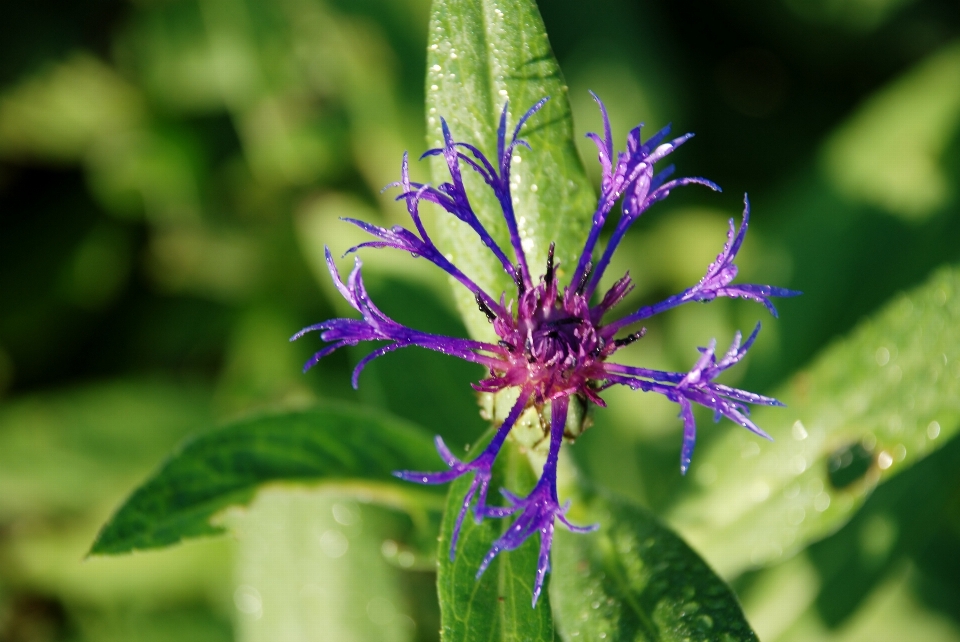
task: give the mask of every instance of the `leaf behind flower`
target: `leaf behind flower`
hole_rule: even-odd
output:
[[[517,148],[511,174],[516,214],[531,272],[536,278],[544,269],[548,245],[554,241],[562,279],[564,267],[572,272],[584,243],[596,201],[574,144],[572,118],[564,79],[551,49],[540,13],[534,0],[479,0],[434,0],[431,11],[426,82],[427,140],[429,147],[442,147],[440,116],[446,119],[454,139],[477,146],[496,167],[497,130],[504,103],[510,101],[508,139],[518,119],[542,98],[550,96],[549,102],[528,122],[521,135],[533,149]],[[452,261],[495,298],[515,288],[498,261],[471,231],[453,217],[443,213],[440,228]],[[500,204],[481,178],[463,165],[465,184],[477,216],[508,256],[513,256]],[[469,292],[457,286],[458,305],[473,336],[488,337],[492,332]],[[432,158],[431,167],[435,185],[451,180],[442,157]]]
[[[752,419],[774,437],[773,443],[760,441],[741,430],[727,430],[710,449],[695,458],[690,474],[696,486],[673,507],[668,519],[724,576],[731,577],[752,566],[761,566],[782,558],[831,533],[847,522],[878,483],[904,470],[940,448],[960,431],[960,267],[939,269],[926,283],[897,297],[851,333],[823,351],[815,361],[776,395],[788,408],[758,408]]]

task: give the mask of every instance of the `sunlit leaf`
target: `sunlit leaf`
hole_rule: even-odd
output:
[[[951,439],[960,427],[960,268],[946,268],[935,274],[926,284],[898,297],[845,338],[835,343],[776,395],[788,408],[760,408],[753,419],[776,439],[773,443],[761,442],[741,430],[727,430],[714,447],[696,456],[690,473],[697,487],[673,507],[669,520],[723,575],[731,576],[752,565],[762,565],[790,553],[838,528],[857,510],[876,483],[907,468]]]
[[[198,430],[210,421],[206,391],[157,379],[104,382],[57,392],[25,396],[5,403],[0,412],[0,519],[9,520],[42,514],[75,513],[86,510],[98,502],[111,501],[119,490],[128,486],[148,471],[155,461],[189,433]]]
[[[886,611],[887,598],[879,598],[886,590],[883,585],[896,584],[902,598],[912,603],[912,620],[920,627],[933,626],[938,618],[933,609],[924,607],[918,598],[932,590],[938,594],[939,608],[948,612],[957,610],[942,606],[956,599],[952,590],[944,590],[930,567],[922,568],[921,558],[932,557],[936,571],[956,565],[956,534],[952,525],[957,484],[960,479],[960,440],[953,440],[948,445],[877,489],[857,514],[835,534],[808,547],[804,554],[756,573],[745,583],[744,608],[762,639],[814,640],[829,636],[832,630],[842,629],[851,635],[871,622],[893,624]],[[903,573],[909,559],[917,566],[909,572],[911,579],[904,582]],[[937,639],[933,632],[923,635],[918,628],[917,639]],[[864,636],[855,639],[886,637],[897,639],[904,635]],[[955,617],[954,630],[952,640],[960,637]],[[783,595],[791,595],[789,606],[784,606]]]
[[[539,550],[539,537],[532,537],[516,550],[503,552],[494,559],[480,579],[476,578],[477,569],[493,543],[511,523],[510,517],[503,520],[487,519],[477,525],[470,514],[464,520],[455,555],[451,560],[449,553],[453,528],[471,480],[469,476],[458,479],[451,485],[439,543],[438,591],[440,598],[443,642],[503,641],[520,642],[550,641],[555,639],[549,599],[545,588],[535,608],[531,604]],[[526,459],[512,449],[501,458],[507,459],[505,478],[531,485],[532,472]],[[495,475],[490,488],[498,488],[500,479]]]
[[[242,420],[189,441],[128,499],[102,530],[92,548],[91,554],[114,554],[169,545],[186,538],[222,532],[222,527],[210,523],[211,517],[231,506],[247,504],[264,483],[291,482],[334,485],[363,498],[416,512],[421,505],[438,506],[443,502],[433,493],[400,482],[390,475],[395,470],[436,468],[439,463],[429,438],[414,426],[357,408],[331,405],[303,411],[271,415]]]
[[[139,91],[113,70],[88,54],[76,54],[57,65],[28,79],[0,95],[0,157],[22,157],[65,161],[80,159],[97,139],[107,135],[124,132],[142,122],[144,109]]]
[[[302,642],[350,641],[355,642],[406,642],[415,639],[416,627],[411,616],[414,596],[407,593],[401,579],[402,570],[391,564],[382,552],[385,539],[404,517],[320,490],[310,489],[271,488],[259,494],[249,507],[230,510],[223,519],[238,540],[233,601],[236,608],[237,639],[247,642],[275,642],[281,639]]]
[[[807,612],[802,619],[782,635],[776,638],[774,642],[853,642],[859,640],[922,640],[926,642],[957,642],[960,638],[960,632],[946,614],[931,608],[912,590],[918,575],[909,565],[903,565],[893,575],[877,585],[862,608],[843,627],[838,630],[819,619],[814,611]]]
[[[860,607],[840,626],[824,621],[810,600],[816,595],[817,577],[805,556],[798,556],[779,566],[766,570],[751,589],[756,600],[751,617],[763,618],[757,628],[764,642],[856,642],[864,640],[922,640],[926,642],[957,642],[960,638],[960,630],[947,612],[931,607],[916,590],[921,576],[910,564],[904,563],[895,568],[892,573],[874,586]]]
[[[547,95],[552,99],[527,125],[522,134],[533,149],[518,148],[511,175],[516,212],[526,254],[535,275],[541,274],[550,242],[557,242],[557,259],[572,270],[585,238],[585,231],[595,203],[572,138],[573,128],[564,80],[552,52],[540,14],[534,0],[510,0],[506,2],[459,0],[435,0],[431,11],[426,82],[427,130],[428,146],[439,147],[442,141],[440,118],[446,118],[455,140],[468,142],[480,148],[495,164],[497,127],[504,103],[510,101],[509,134],[521,115]],[[442,229],[455,263],[495,297],[511,288],[511,281],[493,256],[472,232],[452,217],[444,215]],[[474,172],[464,170],[465,183],[477,216],[508,254],[510,245],[501,209],[492,192]],[[491,332],[468,292],[457,289],[458,301],[471,333],[480,336]],[[431,166],[435,184],[450,180],[442,159],[434,158]]]
[[[955,81],[960,75],[960,43],[955,42],[935,54],[871,97],[827,142],[824,149],[824,166],[827,176],[845,195],[875,205],[904,218],[923,218],[944,206],[955,193],[955,184],[941,158],[960,126],[960,83]]]
[[[105,556],[83,559],[92,538],[102,522],[102,511],[78,521],[67,522],[45,532],[36,530],[9,538],[5,543],[5,554],[14,568],[7,572],[8,581],[27,586],[37,593],[53,596],[66,603],[80,603],[89,608],[109,610],[121,602],[138,610],[146,606],[152,609],[176,609],[198,603],[205,603],[224,595],[230,590],[233,555],[232,542],[226,538],[208,538],[194,540],[179,546],[149,551],[133,556]]]
[[[558,529],[555,541],[550,594],[558,627],[566,640],[655,641],[662,642],[757,641],[733,592],[688,545],[644,509],[613,498],[594,496],[588,500],[588,507],[575,515],[579,522],[600,522],[600,530],[584,535]]]

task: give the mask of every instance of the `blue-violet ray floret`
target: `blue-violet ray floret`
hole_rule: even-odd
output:
[[[442,484],[472,472],[473,478],[455,523],[449,555],[454,555],[462,523],[471,506],[476,520],[517,515],[513,523],[493,545],[478,569],[478,578],[498,553],[515,549],[534,533],[540,533],[540,553],[533,594],[535,606],[550,565],[549,555],[556,520],[578,533],[596,528],[572,526],[567,520],[557,492],[557,464],[572,396],[579,402],[606,406],[599,393],[614,384],[659,394],[678,404],[683,425],[681,472],[689,468],[696,437],[693,403],[712,409],[717,422],[723,415],[761,437],[770,438],[750,420],[746,404],[781,405],[777,400],[714,382],[716,376],[742,359],[758,335],[759,323],[744,343],[738,331],[727,351],[718,359],[714,339],[688,372],[668,372],[612,363],[607,360],[619,349],[641,338],[646,330],[635,326],[645,319],[691,301],[706,302],[718,297],[746,298],[761,303],[776,317],[771,297],[795,296],[799,292],[766,285],[732,284],[738,270],[734,262],[750,223],[748,199],[738,228],[732,218],[726,243],[699,283],[656,304],[642,307],[614,321],[604,322],[604,316],[633,290],[627,274],[601,296],[594,295],[613,254],[629,228],[650,206],[681,185],[699,184],[719,191],[715,184],[703,178],[671,178],[673,166],[655,172],[653,167],[693,135],[689,134],[670,140],[668,126],[643,143],[640,126],[629,132],[626,150],[615,155],[608,117],[604,104],[594,95],[603,116],[604,135],[592,134],[602,168],[601,193],[584,246],[569,284],[560,285],[551,244],[544,273],[535,279],[526,258],[513,207],[510,185],[511,160],[517,146],[530,146],[518,136],[525,123],[539,111],[547,99],[543,99],[525,113],[507,139],[507,104],[501,111],[495,164],[472,144],[455,141],[442,117],[443,147],[426,151],[425,156],[443,156],[452,180],[437,187],[410,181],[407,154],[403,157],[399,187],[415,229],[381,227],[363,221],[346,219],[375,238],[347,251],[368,247],[400,249],[432,262],[468,289],[500,338],[497,344],[420,332],[402,325],[381,312],[369,298],[362,279],[360,258],[344,283],[327,248],[326,260],[338,290],[362,318],[336,318],[302,329],[293,339],[315,330],[327,344],[306,363],[305,371],[336,349],[368,340],[387,342],[358,362],[351,381],[356,388],[361,370],[372,360],[402,347],[419,346],[483,365],[489,374],[473,386],[477,391],[495,393],[508,389],[517,391],[516,401],[486,448],[469,462],[460,461],[437,436],[436,448],[449,470],[441,472],[398,471],[399,478],[419,483]],[[487,496],[492,467],[509,433],[527,407],[541,409],[550,404],[549,449],[539,481],[525,498],[503,490],[508,506],[488,506]],[[419,208],[422,201],[435,204],[472,228],[517,286],[516,294],[485,292],[439,251],[422,224]],[[499,201],[512,247],[501,248],[475,214],[465,189],[461,173],[464,166],[480,175]],[[602,253],[597,248],[606,217],[620,200],[621,214]]]

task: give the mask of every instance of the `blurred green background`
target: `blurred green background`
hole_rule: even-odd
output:
[[[125,558],[82,560],[99,526],[128,492],[185,436],[259,409],[304,406],[318,399],[344,399],[382,407],[462,446],[484,430],[468,383],[480,374],[469,364],[413,350],[371,364],[354,392],[348,372],[369,347],[337,352],[304,377],[300,367],[320,343],[286,341],[300,327],[349,310],[334,291],[321,258],[324,243],[338,253],[359,237],[339,216],[402,224],[406,212],[379,190],[398,177],[401,153],[424,150],[423,96],[428,0],[43,0],[5,5],[0,42],[0,642],[71,640],[229,640],[259,613],[230,537]],[[735,376],[745,388],[766,393],[898,291],[921,282],[939,265],[960,262],[960,6],[953,0],[725,0],[713,3],[550,0],[540,7],[567,81],[579,134],[601,125],[588,88],[606,100],[618,142],[636,122],[699,134],[675,159],[682,174],[708,176],[727,190],[719,196],[692,187],[653,209],[625,242],[612,273],[629,269],[639,285],[631,303],[669,294],[697,281],[723,242],[727,217],[739,214],[742,193],[749,190],[755,217],[740,261],[742,278],[804,290],[804,297],[783,301],[776,323],[755,306],[729,301],[678,309],[651,323],[645,340],[629,349],[650,366],[685,370],[696,356],[693,347],[765,320],[757,347]],[[878,490],[854,521],[798,558],[733,579],[762,640],[960,640],[960,484],[950,472],[960,460],[955,443]],[[656,510],[666,510],[685,481],[678,473],[679,427],[672,404],[625,390],[611,390],[595,425],[571,451],[590,476]],[[393,252],[364,254],[371,295],[395,318],[430,331],[463,334],[443,277],[422,263]],[[430,570],[406,570],[404,581],[418,597],[386,623],[371,615],[374,641],[378,625],[403,632],[397,639],[437,639]],[[391,517],[372,512],[354,548],[378,547],[377,524],[388,530]],[[847,554],[858,547],[881,553],[840,574]],[[581,151],[593,180],[600,180],[593,150],[585,139]],[[901,631],[876,624],[880,613],[905,623]],[[333,504],[336,523],[356,508]],[[387,539],[382,555],[396,558],[398,545]],[[704,422],[703,444],[717,431]],[[917,504],[935,488],[938,500]]]

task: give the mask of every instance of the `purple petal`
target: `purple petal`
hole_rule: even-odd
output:
[[[539,101],[526,112],[518,121],[513,133],[513,142],[516,142],[520,131],[528,120],[534,115],[551,99],[548,95]]]
[[[359,388],[359,377],[366,366],[372,361],[386,354],[404,346],[397,343],[384,346],[370,353],[361,359],[355,367],[352,374],[351,380],[352,386],[355,390]]]
[[[612,177],[612,167],[613,145],[612,135],[608,113],[603,102],[594,92],[590,91],[590,94],[598,105],[600,109],[603,123],[604,135],[602,141],[597,134],[591,133],[586,135],[593,140],[597,147],[599,158],[603,172],[603,178],[604,182],[608,182]]]
[[[691,404],[686,398],[681,397],[678,401],[681,408],[680,417],[683,421],[684,427],[680,463],[681,473],[685,475],[689,468],[696,440],[696,426]]]
[[[540,550],[538,560],[538,567],[536,573],[534,587],[532,597],[532,607],[536,608],[539,597],[541,593],[546,574],[550,569],[550,556],[555,525],[552,519],[550,522],[542,526],[540,530]]]
[[[452,532],[451,543],[449,553],[449,558],[452,562],[455,557],[456,548],[461,531],[463,522],[478,488],[482,484],[481,475],[477,474],[473,480],[464,499]]]

